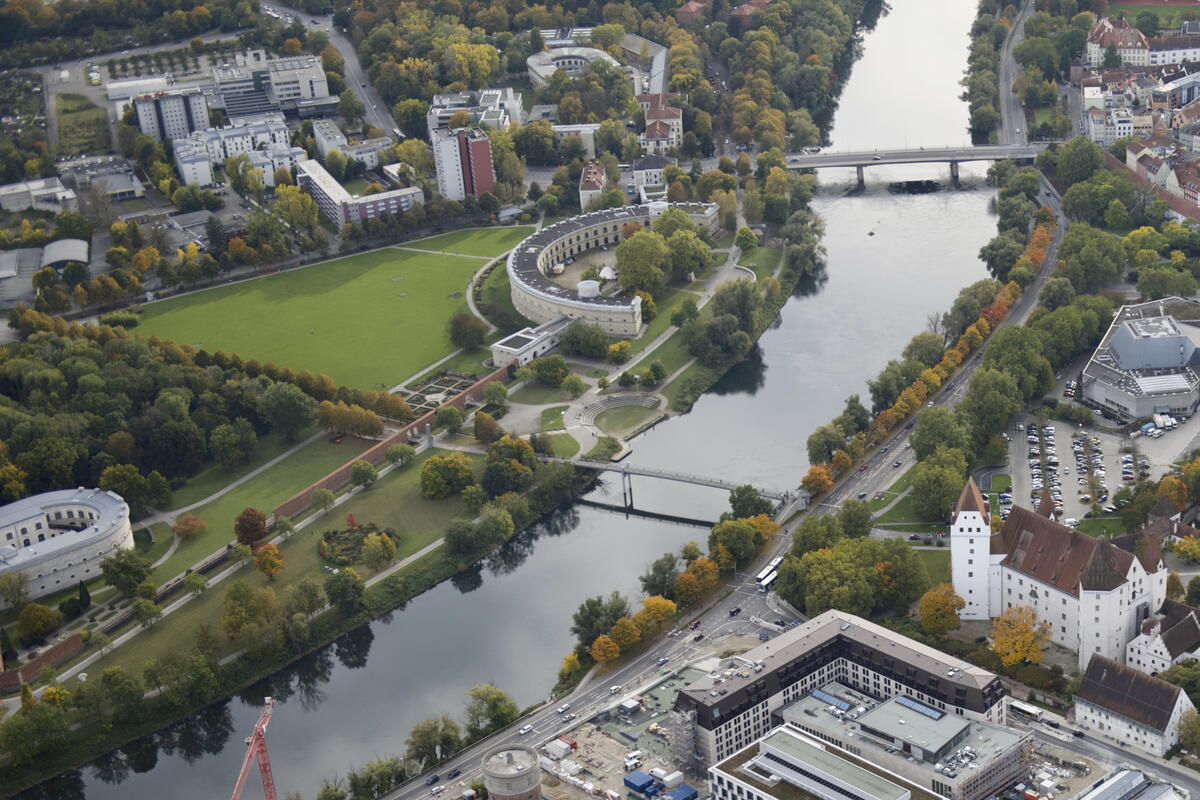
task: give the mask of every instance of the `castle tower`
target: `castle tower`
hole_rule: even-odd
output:
[[[988,619],[992,616],[989,601],[989,587],[991,536],[990,524],[986,502],[972,478],[968,478],[954,511],[950,532],[952,579],[954,590],[966,603],[960,614],[961,619]]]

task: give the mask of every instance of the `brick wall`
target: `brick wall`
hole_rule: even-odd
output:
[[[320,489],[336,490],[347,483],[354,463],[361,459],[377,465],[385,461],[387,450],[394,444],[407,442],[411,436],[424,431],[426,425],[433,426],[436,411],[430,411],[409,423],[377,444],[277,506],[273,511],[273,516],[293,516],[309,506],[314,492]],[[509,366],[504,365],[438,407],[456,406],[464,410],[468,399],[477,399],[484,385],[495,380],[506,380]]]
[[[65,640],[45,650],[41,654],[18,669],[3,671],[0,675],[0,693],[12,693],[18,691],[22,682],[28,683],[36,679],[42,668],[49,666],[54,667],[65,662],[83,650],[84,646],[81,634],[76,632]]]

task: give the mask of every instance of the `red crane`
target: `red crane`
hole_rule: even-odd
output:
[[[276,792],[266,745],[265,733],[273,711],[274,699],[266,696],[263,710],[251,736],[246,738],[247,751],[231,800],[239,800],[249,774],[253,761],[257,758],[264,789],[265,800],[277,800]]]

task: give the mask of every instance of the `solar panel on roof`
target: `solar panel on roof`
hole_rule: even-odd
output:
[[[812,696],[824,703],[831,705],[843,711],[847,711],[851,707],[849,703],[822,690],[818,689],[812,692]]]
[[[896,703],[919,713],[932,719],[937,720],[944,716],[944,712],[925,705],[908,696],[900,695],[895,698]]]

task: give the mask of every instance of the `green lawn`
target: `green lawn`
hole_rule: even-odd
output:
[[[165,554],[173,539],[173,534],[169,525],[164,522],[154,523],[150,528],[139,527],[135,530],[134,535],[136,552],[148,561],[152,563]]]
[[[604,460],[609,459],[621,450],[621,443],[610,437],[601,437],[596,444],[585,456],[597,460]]]
[[[208,531],[186,544],[181,544],[166,562],[155,570],[151,579],[158,584],[186,569],[233,539],[233,524],[238,514],[247,507],[254,507],[268,514],[277,505],[367,449],[375,443],[347,436],[340,444],[333,444],[323,437],[228,493],[192,512],[208,523]]]
[[[57,97],[57,109],[59,141],[58,151],[65,154],[106,152],[109,148],[109,131],[106,111],[82,95],[74,94],[62,94]]]
[[[685,365],[693,357],[688,351],[680,331],[677,330],[668,340],[650,354],[645,364],[633,362],[635,366],[643,367],[648,366],[650,360],[658,360],[663,363],[668,375],[673,373]],[[700,324],[706,323],[712,316],[711,304],[706,304],[700,311],[698,319]]]
[[[452,351],[447,324],[452,315],[467,309],[464,294],[469,277],[480,267],[480,260],[390,248],[355,255],[258,279],[230,284],[145,306],[138,334],[154,335],[214,351],[235,352],[246,358],[327,374],[338,383],[364,388],[388,387]]]
[[[733,232],[728,232],[714,240],[713,249],[728,249],[733,245],[736,234]]]
[[[1160,4],[1149,4],[1132,2],[1128,3],[1116,0],[1110,4],[1109,12],[1114,16],[1119,11],[1124,13],[1127,20],[1132,24],[1140,12],[1149,11],[1156,14],[1161,28],[1173,28],[1179,26],[1179,14],[1185,8],[1196,8],[1192,6],[1168,6]]]
[[[321,583],[324,579],[316,547],[320,532],[343,524],[347,513],[354,513],[356,520],[395,529],[398,533],[397,558],[403,558],[416,552],[439,538],[449,521],[471,517],[460,497],[434,501],[425,499],[420,493],[420,466],[424,459],[441,451],[422,453],[408,468],[393,471],[368,491],[359,494],[283,543],[284,569],[272,583],[249,565],[242,568],[235,576],[255,588],[270,584],[278,596],[282,594],[287,585],[304,577],[314,577]],[[224,595],[231,581],[227,579],[140,635],[128,645],[110,651],[99,661],[99,670],[118,664],[140,676],[144,662],[174,652],[185,652],[191,649],[198,626],[205,623],[211,626],[221,644],[220,656],[232,652],[233,646],[220,631],[220,619],[224,612]],[[368,579],[373,573],[361,564],[355,569]],[[483,457],[473,457],[479,473],[483,463]]]
[[[1004,474],[992,475],[990,487],[991,491],[997,493],[1011,491],[1011,476]]]
[[[258,468],[295,444],[286,443],[280,435],[271,433],[259,439],[258,451],[250,462],[228,470],[215,463],[188,480],[184,486],[172,492],[170,503],[166,510],[172,510],[187,506],[204,499],[233,481]],[[302,432],[297,438],[302,441],[316,431],[315,425]]]
[[[875,519],[875,525],[881,525],[900,523],[914,523],[922,521],[916,516],[912,493],[902,498],[887,511]]]
[[[565,427],[563,420],[563,413],[570,407],[566,406],[559,406],[545,409],[541,413],[541,431],[550,431],[563,430]]]
[[[343,182],[343,186],[352,196],[361,196],[369,184],[364,179],[360,178],[355,178],[348,181]]]
[[[1055,109],[1052,107],[1042,107],[1034,109],[1034,124],[1039,126],[1044,123],[1052,123]]]
[[[690,298],[695,302],[698,298],[690,292],[675,290],[670,290],[660,302],[656,302],[657,314],[647,325],[646,331],[640,338],[631,340],[631,356],[636,356],[672,325],[670,320],[673,313],[680,308],[685,300]]]
[[[480,311],[492,324],[497,326],[504,334],[534,325],[524,317],[516,310],[511,297],[511,286],[504,264],[498,264],[488,275],[483,283],[481,300],[477,305]]]
[[[483,361],[491,359],[491,351],[484,348],[476,348],[469,351],[459,351],[445,361],[430,369],[406,384],[411,387],[418,386],[425,380],[448,370],[455,370],[479,377],[487,375],[494,371],[492,367],[484,365]]]
[[[930,550],[924,549],[916,550],[917,555],[925,566],[928,576],[933,584],[950,581],[950,548],[946,548]]]
[[[763,247],[755,247],[752,251],[744,252],[738,262],[739,266],[747,267],[753,270],[759,281],[774,274],[779,264],[781,254],[779,250]]]
[[[595,424],[604,432],[615,437],[624,437],[640,426],[663,415],[656,408],[646,408],[638,406],[625,406],[603,410],[595,419]]]
[[[531,405],[540,405],[565,402],[571,399],[569,394],[561,388],[545,386],[535,381],[530,381],[522,388],[509,396],[510,402]]]
[[[550,435],[551,449],[554,455],[561,458],[570,458],[577,454],[581,449],[579,444],[575,438],[567,433],[559,433]]]
[[[1108,536],[1118,536],[1124,534],[1125,530],[1120,518],[1116,516],[1106,516],[1102,517],[1084,518],[1079,520],[1078,530],[1093,536],[1101,535]]]
[[[510,249],[533,232],[534,228],[527,226],[507,226],[504,227],[462,230],[408,243],[412,247],[429,250],[439,250],[449,253],[478,256],[493,257]]]

